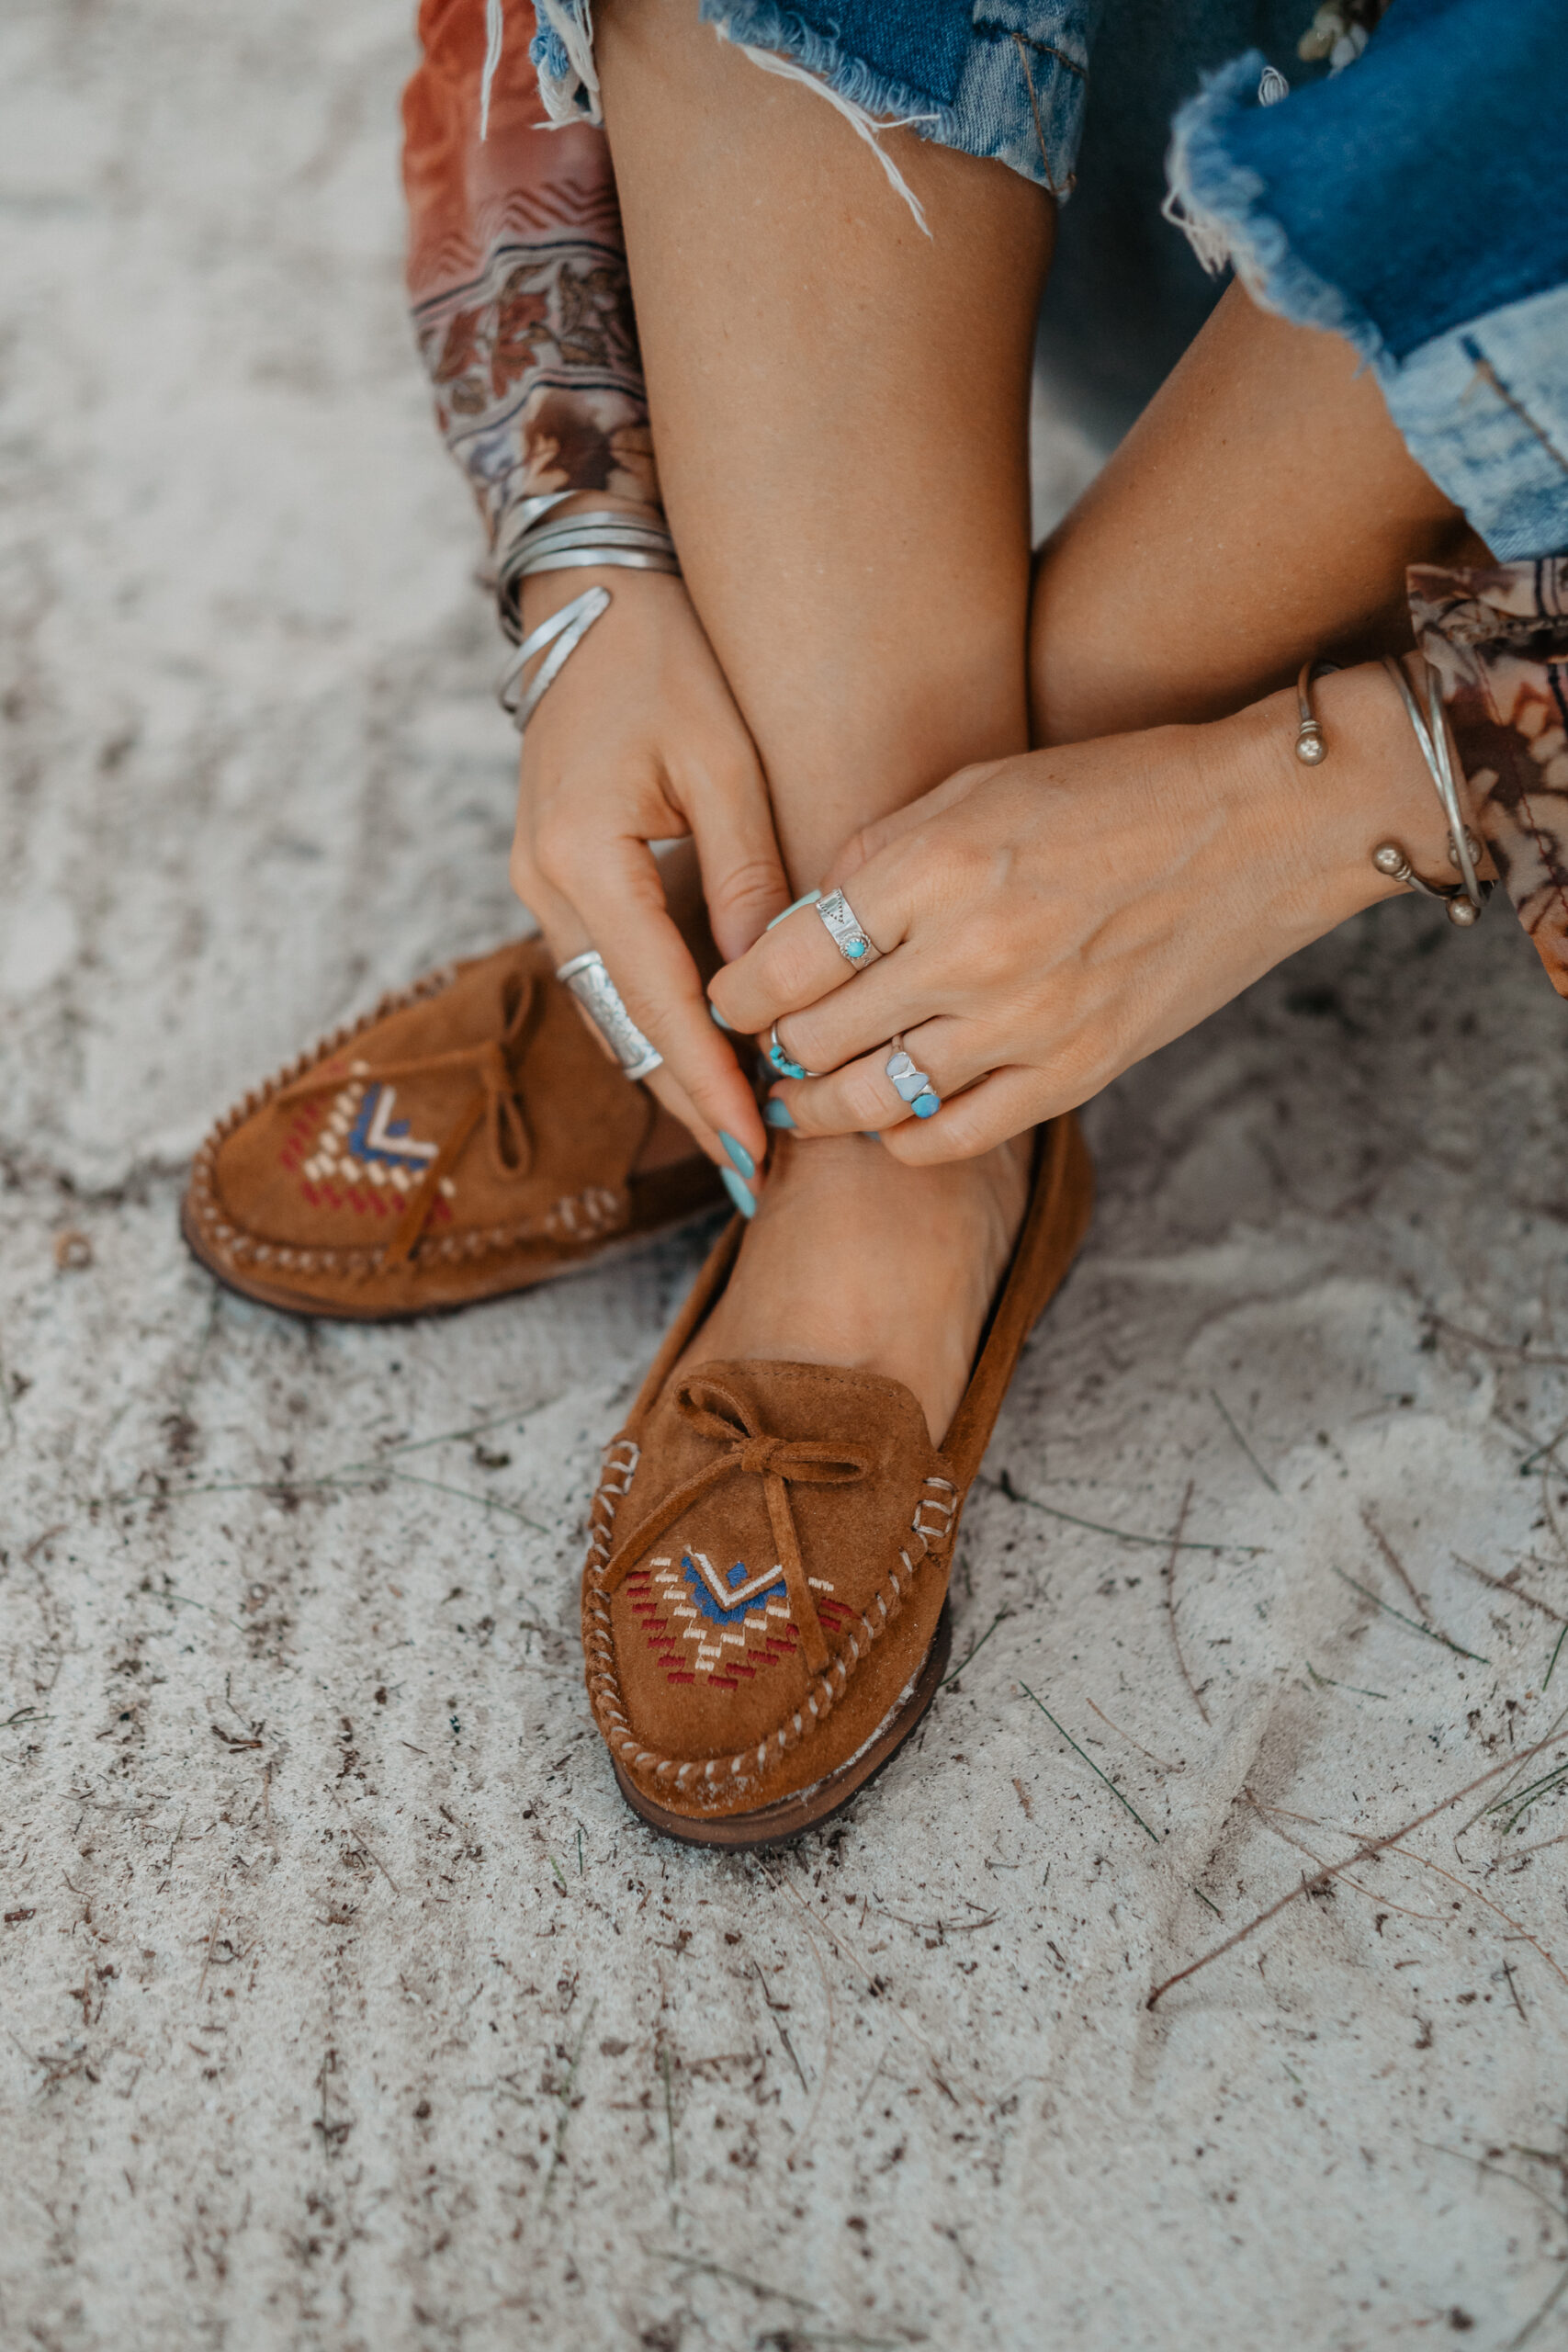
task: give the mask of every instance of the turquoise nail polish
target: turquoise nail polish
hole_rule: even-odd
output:
[[[784,1129],[795,1129],[795,1124],[786,1104],[781,1100],[770,1097],[762,1106],[762,1115],[765,1124],[773,1127]]]
[[[911,1106],[916,1118],[928,1119],[935,1114],[941,1108],[941,1099],[933,1092],[928,1091],[918,1096]]]
[[[755,1175],[755,1162],[751,1155],[740,1142],[725,1131],[719,1131],[719,1138],[734,1168],[744,1178],[749,1180]]]
[[[816,904],[823,895],[818,888],[811,890],[784,909],[769,922],[766,928],[769,932],[794,912],[804,907]]]
[[[733,1034],[731,1026],[716,1006],[710,1002],[708,1008],[712,1021],[720,1030],[728,1034]]]
[[[722,1167],[718,1172],[735,1207],[748,1219],[755,1216],[756,1203],[751,1192],[733,1170]]]

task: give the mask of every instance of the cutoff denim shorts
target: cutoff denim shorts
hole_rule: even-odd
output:
[[[1392,0],[1371,39],[1314,40],[1326,18],[1375,18],[1371,0],[699,0],[702,17],[735,44],[792,62],[867,125],[906,124],[924,138],[1004,164],[1049,190],[1063,207],[1042,339],[1043,367],[1077,413],[1107,443],[1122,431],[1203,322],[1229,263],[1262,304],[1296,322],[1341,332],[1373,369],[1411,452],[1502,560],[1568,552],[1568,80],[1564,0]],[[532,52],[551,113],[597,115],[587,0],[536,0],[540,28]]]

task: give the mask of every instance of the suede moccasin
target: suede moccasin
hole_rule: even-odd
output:
[[[224,1283],[267,1305],[310,1315],[373,1321],[449,1308],[525,1289],[705,1211],[722,1197],[716,1170],[700,1155],[644,1175],[635,1168],[657,1111],[651,1096],[625,1078],[591,1035],[540,941],[528,939],[427,976],[299,1058],[227,1114],[198,1150],[182,1211],[182,1232],[197,1258]]]
[[[949,1646],[947,1585],[960,1516],[1028,1331],[1070,1266],[1092,1212],[1092,1167],[1076,1121],[1068,1115],[1038,1131],[1032,1190],[1012,1260],[959,1410],[941,1447],[933,1446],[917,1397],[893,1378],[819,1364],[746,1361],[675,1371],[728,1279],[743,1230],[738,1218],[714,1251],[607,1457],[592,1511],[581,1603],[587,1682],[594,1714],[627,1803],[656,1829],[686,1841],[743,1849],[768,1844],[820,1823],[843,1805],[908,1736],[939,1686]]]

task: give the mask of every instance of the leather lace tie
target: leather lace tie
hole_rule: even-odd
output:
[[[867,1455],[835,1442],[778,1438],[759,1428],[744,1401],[721,1381],[700,1374],[682,1380],[675,1394],[676,1407],[695,1430],[725,1449],[661,1499],[647,1519],[615,1549],[601,1573],[598,1589],[607,1595],[616,1589],[632,1566],[694,1503],[727,1477],[740,1473],[761,1476],[794,1623],[800,1634],[808,1668],[818,1675],[828,1670],[829,1656],[801,1554],[787,1490],[788,1484],[845,1485],[863,1479],[870,1466]]]
[[[481,1119],[486,1125],[492,1165],[503,1181],[527,1175],[532,1160],[532,1144],[511,1064],[527,1032],[535,1008],[535,988],[531,975],[502,995],[503,1023],[500,1035],[465,1046],[384,1064],[372,1070],[363,1067],[313,1072],[283,1088],[274,1099],[279,1104],[356,1081],[371,1087],[444,1071],[471,1070],[479,1083],[409,1196],[383,1253],[382,1265],[389,1268],[411,1258],[437,1198],[441,1182],[457,1164]]]

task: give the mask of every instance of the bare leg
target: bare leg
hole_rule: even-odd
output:
[[[1036,742],[1069,742],[1151,725],[1220,717],[1287,683],[1309,656],[1355,660],[1411,646],[1404,571],[1408,562],[1488,560],[1461,516],[1410,457],[1372,377],[1340,336],[1291,324],[1261,311],[1234,285],[1132,432],[1041,553],[1032,612],[1032,686]]]
[[[1033,322],[1055,224],[1049,199],[1012,173],[895,134],[887,142],[931,221],[928,241],[848,125],[816,94],[766,74],[698,23],[692,0],[613,0],[598,19],[597,50],[666,501],[690,589],[768,771],[780,842],[797,888],[814,885],[851,834],[970,762],[1018,751],[1026,744],[1027,406]],[[701,1352],[859,1363],[907,1381],[940,1438],[966,1379],[976,1336],[1022,1206],[1021,1159],[1013,1149],[938,1170],[912,1171],[859,1138],[790,1149],[784,1137],[736,1278]]]

